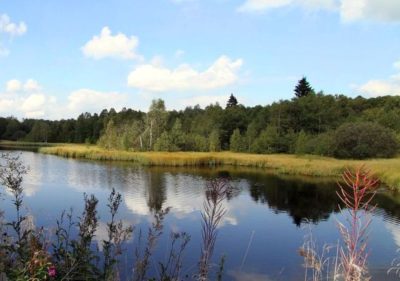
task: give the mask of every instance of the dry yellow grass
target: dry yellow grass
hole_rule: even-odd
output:
[[[142,165],[155,166],[172,166],[176,167],[191,166],[220,166],[225,165],[232,166],[255,167],[269,169],[284,174],[325,177],[336,177],[340,175],[344,169],[357,167],[364,164],[385,184],[391,188],[400,190],[400,158],[389,159],[353,160],[340,160],[332,158],[315,156],[300,156],[284,154],[275,154],[263,155],[227,152],[132,152],[126,151],[108,150],[92,145],[59,145],[61,146],[46,147],[40,148],[40,152],[44,153],[73,158],[80,158],[96,160],[106,160],[131,161]]]

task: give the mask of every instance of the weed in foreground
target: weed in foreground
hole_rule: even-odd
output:
[[[338,226],[344,245],[340,250],[340,264],[342,268],[343,279],[346,281],[354,281],[369,280],[367,261],[368,253],[367,249],[368,241],[368,230],[371,223],[371,213],[376,206],[371,206],[371,202],[376,193],[376,188],[379,182],[371,174],[371,173],[362,166],[354,172],[347,170],[343,173],[342,177],[344,184],[339,184],[339,190],[337,194],[340,199],[344,204],[347,209],[347,215],[345,215],[345,223],[338,222]]]

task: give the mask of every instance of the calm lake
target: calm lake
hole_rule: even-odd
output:
[[[75,215],[79,216],[82,210],[84,193],[93,194],[99,199],[100,226],[97,235],[98,239],[105,238],[108,215],[106,208],[107,198],[112,188],[121,193],[123,200],[119,215],[123,221],[145,231],[151,221],[152,213],[163,208],[172,207],[165,220],[163,235],[159,241],[149,270],[154,271],[158,262],[165,260],[169,245],[171,231],[185,231],[191,235],[191,240],[185,252],[184,273],[191,277],[196,271],[200,254],[201,236],[201,212],[205,195],[205,187],[207,180],[219,176],[229,177],[232,185],[238,190],[224,203],[227,212],[220,226],[213,259],[215,270],[222,255],[226,257],[224,280],[304,280],[303,260],[298,253],[310,225],[320,249],[325,244],[335,244],[340,239],[336,225],[337,220],[343,220],[336,194],[336,183],[332,180],[323,180],[278,176],[264,170],[236,168],[218,168],[214,169],[198,168],[179,169],[175,168],[140,167],[127,163],[81,161],[40,154],[32,152],[21,152],[24,163],[30,170],[24,181],[25,193],[25,207],[28,213],[33,216],[35,225],[51,228],[63,210],[72,207]],[[373,215],[369,238],[369,267],[374,280],[400,280],[394,275],[385,274],[393,259],[400,256],[396,251],[400,246],[400,197],[380,190],[375,200],[378,206]],[[121,261],[121,272],[123,276],[129,276],[132,270],[135,243],[137,235],[128,244],[126,254]],[[7,193],[2,191],[1,207],[6,213],[6,217],[12,218],[14,214]]]

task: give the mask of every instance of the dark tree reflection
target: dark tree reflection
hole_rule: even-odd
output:
[[[255,202],[266,204],[277,212],[284,212],[291,216],[295,225],[300,226],[302,222],[307,220],[316,223],[322,220],[327,220],[332,212],[338,212],[340,202],[336,195],[336,185],[333,183],[323,183],[319,184],[309,183],[299,180],[285,180],[276,176],[269,176],[264,179],[262,183],[253,183],[250,188],[250,193]]]

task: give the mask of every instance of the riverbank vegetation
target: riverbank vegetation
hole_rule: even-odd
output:
[[[232,94],[226,105],[212,104],[203,109],[196,105],[178,111],[167,110],[163,100],[153,100],[147,113],[125,108],[118,112],[114,109],[104,110],[99,114],[83,113],[76,119],[54,121],[27,119],[20,121],[14,118],[0,118],[0,138],[7,140],[60,143],[76,143],[97,144],[103,148],[113,150],[138,151],[186,151],[209,152],[227,151],[260,154],[272,154],[281,153],[302,155],[309,154],[349,159],[384,158],[394,157],[398,153],[400,134],[400,97],[389,96],[373,98],[356,97],[352,98],[341,95],[328,95],[321,92],[316,93],[304,78],[296,85],[294,97],[290,100],[281,100],[265,106],[260,105],[249,107],[241,104]]]
[[[260,155],[256,154],[225,152],[138,152],[105,149],[94,145],[61,145],[57,146],[47,147],[40,148],[39,152],[66,157],[95,160],[130,161],[141,165],[154,166],[193,167],[207,166],[212,167],[218,166],[251,167],[269,169],[282,174],[324,177],[337,177],[347,168],[356,168],[363,164],[370,168],[381,181],[392,189],[396,190],[400,190],[400,158],[386,159],[352,160],[346,160],[310,155],[267,154]]]

